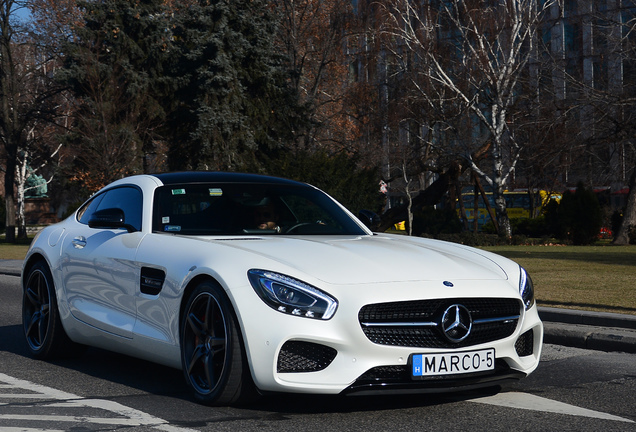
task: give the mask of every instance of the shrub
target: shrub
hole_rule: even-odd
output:
[[[593,191],[586,188],[580,182],[574,193],[569,192],[565,192],[557,210],[559,228],[558,233],[560,238],[571,241],[574,245],[585,245],[594,243],[597,239],[602,225],[603,214],[597,198]]]
[[[513,234],[515,235],[538,238],[552,235],[553,233],[550,229],[545,214],[535,218],[511,219]]]
[[[486,234],[496,234],[497,232],[494,223],[490,220],[484,224],[481,228],[482,232]]]
[[[557,236],[559,232],[559,217],[558,212],[559,206],[559,202],[552,198],[543,208],[543,215],[546,227],[546,230],[549,236]]]
[[[474,233],[469,231],[465,231],[460,233],[440,234],[434,238],[441,240],[472,246],[494,246],[504,244],[508,244],[508,241],[495,234]]]

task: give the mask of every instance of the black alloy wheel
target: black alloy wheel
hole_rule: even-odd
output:
[[[251,392],[251,378],[246,362],[242,343],[239,335],[237,321],[229,301],[222,288],[211,282],[202,282],[191,294],[182,317],[181,328],[181,343],[182,365],[187,384],[191,387],[197,400],[208,405],[228,405],[244,400],[247,394]]]
[[[49,359],[63,355],[67,355],[75,352],[76,345],[68,338],[61,323],[53,280],[49,269],[45,262],[39,261],[29,269],[23,289],[22,317],[24,333],[28,348],[34,357],[40,359]]]

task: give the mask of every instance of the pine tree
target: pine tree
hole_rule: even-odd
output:
[[[168,40],[167,23],[162,0],[108,0],[79,2],[83,10],[84,22],[75,28],[74,37],[66,47],[66,62],[60,78],[69,85],[76,97],[78,104],[73,131],[67,138],[77,148],[76,179],[82,180],[89,189],[94,189],[125,175],[146,171],[144,164],[146,154],[153,153],[153,146],[156,138],[155,131],[164,117],[164,112],[159,102],[160,89],[163,81],[163,64]]]
[[[217,0],[213,1],[199,1],[180,10],[175,15],[170,73],[175,87],[167,128],[169,132],[169,166],[173,169],[258,170],[262,168],[259,160],[267,156],[272,149],[277,148],[290,139],[302,116],[287,82],[286,70],[274,44],[276,20],[266,0]]]

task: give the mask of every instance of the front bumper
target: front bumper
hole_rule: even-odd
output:
[[[494,386],[525,377],[538,366],[543,338],[543,326],[538,316],[536,305],[521,313],[516,328],[511,335],[502,339],[455,349],[447,348],[424,348],[382,345],[371,342],[365,335],[358,319],[358,313],[371,297],[374,302],[395,301],[396,291],[381,287],[365,287],[365,303],[356,295],[343,290],[335,294],[339,301],[339,310],[329,322],[284,315],[273,310],[260,301],[253,302],[254,293],[250,286],[233,291],[235,301],[241,304],[251,303],[251,309],[239,308],[237,312],[243,332],[249,362],[255,384],[262,391],[325,394],[359,394],[444,392]],[[492,371],[415,380],[411,378],[409,360],[412,354],[429,354],[484,349],[491,348],[495,350],[496,366]],[[302,357],[299,361],[310,363],[306,370],[298,372],[292,367],[281,367],[281,355],[288,361],[290,343],[309,347],[309,355],[303,349],[292,354]],[[415,299],[422,296],[421,284],[417,287],[402,286],[403,299]],[[503,281],[499,290],[491,280],[487,292],[510,295],[509,286]],[[459,292],[460,296],[467,297],[468,292]],[[472,288],[472,292],[486,292]]]

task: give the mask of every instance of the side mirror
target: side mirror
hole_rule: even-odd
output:
[[[119,208],[109,208],[97,211],[91,216],[88,222],[89,228],[94,228],[117,229],[122,228],[130,232],[138,231],[132,225],[125,223],[125,216],[123,210]]]
[[[372,211],[363,209],[358,213],[358,217],[362,223],[370,229],[376,228],[380,224],[381,220],[379,215]]]

